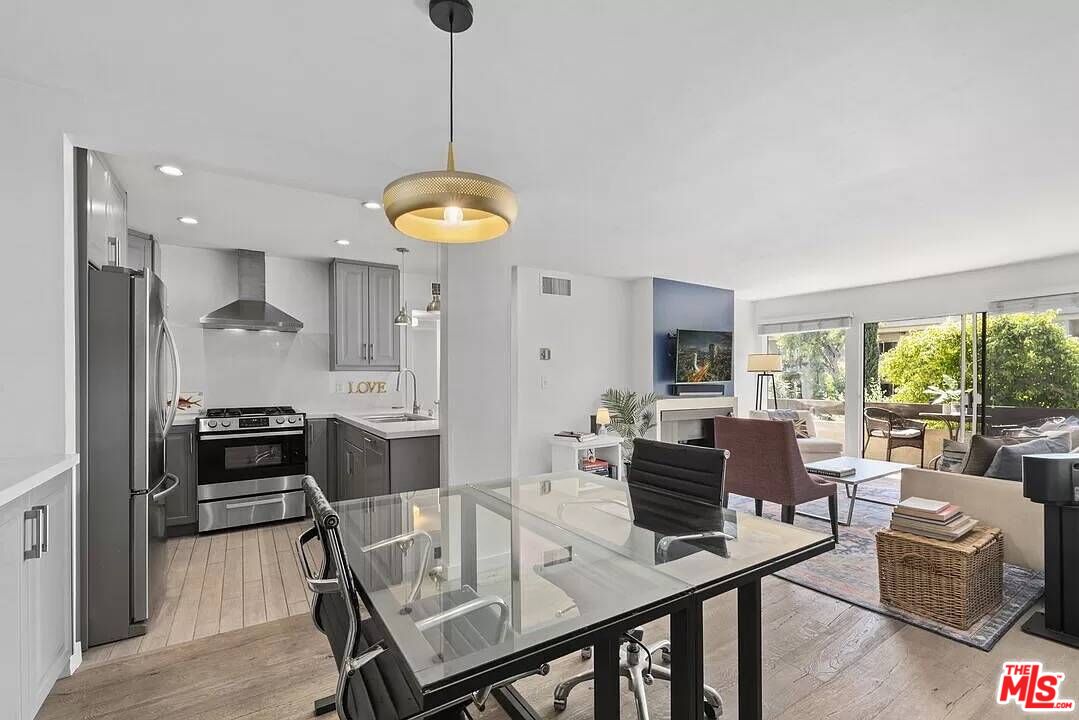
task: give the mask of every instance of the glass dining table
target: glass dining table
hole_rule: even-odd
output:
[[[587,647],[593,647],[595,719],[619,718],[619,646],[623,633],[652,620],[670,616],[672,718],[702,718],[704,712],[703,601],[730,590],[737,590],[739,717],[761,718],[761,577],[835,547],[831,536],[584,473],[566,472],[512,480],[343,501],[332,505],[340,517],[339,532],[364,602],[387,645],[402,658],[411,691],[427,710],[503,682],[536,672],[548,662]],[[539,715],[510,684],[492,692],[511,718],[535,718]]]

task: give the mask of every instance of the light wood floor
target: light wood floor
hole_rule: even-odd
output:
[[[1079,700],[1079,651],[1027,635],[1014,627],[989,654],[771,577],[763,585],[764,688],[765,717],[783,720],[899,720],[973,720],[1024,717],[1015,706],[997,706],[993,697],[1002,662],[1018,659],[1039,659],[1051,670],[1066,673],[1064,696]],[[39,720],[178,718],[217,720],[240,718],[311,719],[313,699],[330,694],[337,678],[326,641],[305,617],[290,617],[85,669],[57,684]],[[735,597],[731,594],[709,601],[705,607],[706,678],[723,694],[727,718],[737,718],[737,698]],[[554,683],[588,666],[575,655],[554,663],[548,677],[523,680],[516,686],[547,719],[582,720],[592,717],[590,686],[582,685],[571,695],[567,712],[556,713],[549,702]],[[658,680],[648,691],[654,720],[669,718],[668,686]],[[665,636],[665,620],[645,627],[650,639]],[[486,720],[501,720],[506,716],[495,706],[477,716]],[[636,718],[628,694],[623,694],[622,718]]]
[[[309,523],[287,522],[273,525],[170,539],[167,544],[168,566],[165,598],[145,635],[89,649],[83,653],[84,668],[117,659],[143,653],[234,630],[309,612],[310,594],[302,580],[295,552],[295,539]]]

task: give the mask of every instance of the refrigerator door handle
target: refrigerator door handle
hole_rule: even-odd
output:
[[[178,407],[180,392],[180,364],[178,352],[174,337],[167,319],[162,318],[162,325],[165,337],[168,339],[172,361],[174,385],[171,395],[172,395],[164,421],[162,436],[166,438],[172,428]]]

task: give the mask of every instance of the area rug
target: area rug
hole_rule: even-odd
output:
[[[875,537],[876,531],[888,525],[891,509],[881,505],[859,502],[856,506],[852,527],[841,527],[840,540],[835,551],[821,555],[776,573],[782,579],[852,604],[905,622],[987,652],[1041,596],[1044,590],[1044,577],[1042,573],[1005,563],[1003,581],[1003,603],[998,609],[989,613],[967,630],[960,630],[880,603]],[[898,480],[886,479],[862,487],[858,493],[867,497],[895,502],[898,498]],[[828,523],[800,516],[795,519],[798,525],[829,533]],[[814,514],[827,515],[826,502],[818,501],[798,508]],[[738,509],[752,511],[753,501],[731,495],[730,505]],[[765,503],[765,515],[778,520],[779,508]],[[840,489],[840,515],[845,518],[846,498]]]

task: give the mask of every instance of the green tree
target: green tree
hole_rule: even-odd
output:
[[[877,323],[866,323],[864,327],[863,348],[863,387],[866,400],[878,400],[882,398],[882,393],[879,374],[880,354]]]
[[[1079,338],[1069,336],[1056,320],[1056,311],[1041,313],[1020,313],[993,317],[988,320],[986,345],[989,385],[987,404],[1053,408],[1079,408]],[[926,403],[931,400],[926,391],[932,386],[940,386],[946,376],[960,378],[960,328],[956,323],[914,331],[902,338],[896,347],[880,356],[880,377],[896,385],[895,402]],[[967,364],[971,364],[973,348],[968,342]]]
[[[837,400],[843,399],[845,384],[845,343],[846,331],[842,329],[828,330],[781,335],[775,340],[782,359],[784,370],[778,384],[779,393],[782,397]]]

